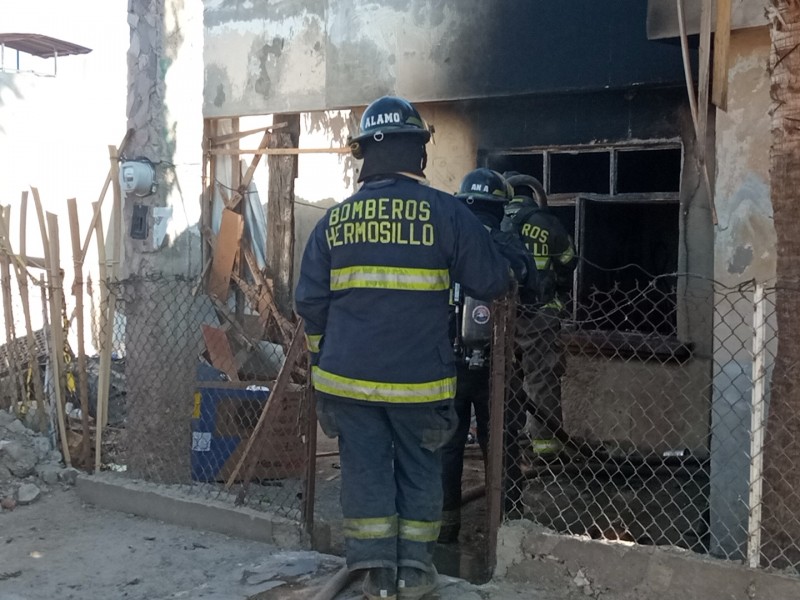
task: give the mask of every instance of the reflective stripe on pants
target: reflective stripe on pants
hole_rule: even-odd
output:
[[[318,393],[318,412],[325,417],[325,432],[335,432],[339,437],[342,485],[341,494],[347,564],[352,569],[379,567],[413,566],[424,569],[430,568],[434,549],[440,526],[442,500],[440,448],[451,436],[457,420],[451,401],[427,405],[382,406],[356,402]]]

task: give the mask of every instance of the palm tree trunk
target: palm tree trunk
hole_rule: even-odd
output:
[[[776,319],[778,330],[778,346],[773,375],[769,414],[766,433],[762,547],[762,564],[775,567],[800,566],[800,236],[797,231],[800,224],[800,0],[771,0],[771,25],[772,51],[770,60],[772,107],[771,193],[777,242],[777,264]]]

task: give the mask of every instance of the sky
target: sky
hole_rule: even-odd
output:
[[[74,2],[51,0],[2,0],[0,31],[7,33],[39,33],[71,42],[93,49],[86,55],[60,57],[57,77],[46,77],[25,72],[13,78],[14,89],[0,89],[0,164],[5,172],[1,189],[3,203],[9,203],[8,195],[30,185],[38,186],[51,203],[61,202],[71,195],[88,202],[97,200],[107,169],[107,145],[118,144],[124,134],[126,122],[127,51],[129,43],[126,0],[81,0]],[[54,62],[20,54],[20,70],[52,75]],[[15,66],[17,52],[6,49],[6,65]]]

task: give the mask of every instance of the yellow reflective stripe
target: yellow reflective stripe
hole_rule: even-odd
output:
[[[363,265],[331,270],[330,289],[334,291],[357,288],[370,288],[423,291],[436,291],[447,290],[450,286],[449,270],[445,269],[429,269]]]
[[[544,305],[543,308],[552,308],[556,309],[561,310],[565,307],[563,303],[560,299],[556,298],[550,302]]]
[[[345,537],[353,539],[378,539],[396,537],[398,532],[398,523],[397,514],[389,517],[346,519],[343,520],[343,530]]]
[[[423,383],[390,383],[370,381],[344,377],[326,371],[318,367],[313,367],[313,379],[314,387],[319,391],[338,396],[360,400],[395,403],[420,403],[437,401],[453,398],[455,394],[456,384],[456,378],[452,377]]]
[[[550,260],[549,256],[534,256],[534,258],[537,270],[547,270],[550,264]]]
[[[417,521],[402,519],[399,520],[399,537],[406,540],[425,543],[437,541],[441,525],[441,521]]]
[[[307,346],[309,351],[316,353],[320,351],[320,343],[322,339],[323,335],[312,335],[306,334],[306,338]]]
[[[559,263],[566,264],[572,260],[575,256],[574,251],[572,247],[568,247],[565,251],[558,256]]]

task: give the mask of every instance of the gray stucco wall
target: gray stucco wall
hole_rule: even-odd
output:
[[[667,84],[683,80],[680,50],[673,45],[647,41],[645,27],[646,5],[628,0],[576,0],[570,9],[547,0],[343,0],[254,0],[245,3],[234,0],[204,0],[205,74],[204,113],[206,117],[309,111],[364,105],[383,94],[397,93],[419,102],[589,89],[622,88],[630,85]]]
[[[649,39],[671,38],[679,36],[679,26],[676,1],[672,0],[648,0],[647,30]],[[769,0],[731,0],[731,28],[735,30],[763,25],[767,23],[766,16],[766,10]],[[687,33],[692,36],[700,31],[701,8],[702,2],[684,2],[684,11]],[[716,27],[716,21],[712,18],[712,28]]]
[[[769,185],[769,159],[771,142],[769,113],[771,102],[769,95],[770,82],[767,66],[770,44],[769,30],[763,27],[733,33],[731,40],[728,111],[717,111],[716,204],[720,223],[715,232],[714,267],[715,280],[732,288],[752,280],[767,283],[775,278],[776,244]],[[714,394],[712,408],[711,520],[712,552],[732,556],[745,556],[747,536],[750,455],[752,375],[753,293],[728,291],[720,286],[714,325]],[[773,357],[777,334],[774,318],[768,314],[768,343]]]

